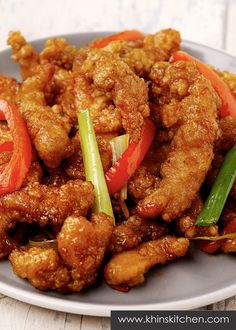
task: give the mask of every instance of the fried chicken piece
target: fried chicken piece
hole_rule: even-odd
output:
[[[144,198],[152,193],[158,188],[160,181],[160,179],[154,175],[150,173],[146,167],[142,165],[138,167],[133,176],[129,179],[128,184],[128,193],[131,198],[136,201],[140,200]]]
[[[33,286],[41,290],[46,290],[48,289],[64,291],[68,282],[70,281],[70,276],[69,271],[62,263],[60,258],[55,250],[51,248],[49,249],[37,247],[33,247],[25,250],[15,250],[10,254],[9,259],[12,265],[14,273],[22,278],[27,278]]]
[[[105,267],[104,272],[104,277],[107,283],[112,286],[124,287],[125,286],[132,287],[141,284],[146,280],[144,276],[148,271],[149,269],[158,264],[162,265],[169,261],[170,261],[177,257],[181,257],[185,255],[189,246],[189,241],[185,238],[178,238],[174,236],[164,236],[156,240],[140,244],[137,248],[114,255]]]
[[[67,115],[70,119],[71,122],[76,126],[78,123],[78,115],[76,111],[75,104],[75,98],[74,81],[74,77],[71,71],[67,71],[64,69],[57,69],[54,74],[52,78],[52,91],[53,95],[54,103],[60,106],[62,110],[63,113]]]
[[[145,117],[149,116],[148,95],[148,89],[146,84],[143,79],[136,76],[126,63],[121,60],[117,54],[113,54],[102,49],[82,49],[75,61],[74,65],[76,104],[76,108],[79,113],[87,108],[91,109],[91,113],[96,133],[105,133],[118,132],[123,128],[126,132],[130,134],[131,138],[134,142],[138,141],[141,135]]]
[[[75,217],[71,217],[67,218],[57,239],[58,243],[58,250],[64,262],[71,271],[72,280],[68,285],[68,289],[73,292],[79,292],[82,288],[92,285],[95,279],[99,268],[104,257],[104,254],[112,234],[113,224],[113,219],[109,216],[103,213],[97,213],[92,216],[91,222],[82,217],[77,218]]]
[[[48,172],[43,178],[43,184],[45,184],[49,186],[53,186],[60,187],[60,186],[65,184],[66,183],[71,179],[69,177],[62,166],[58,168],[52,169],[48,168],[47,171]],[[84,177],[83,180],[85,179]]]
[[[217,225],[207,226],[199,226],[195,225],[195,221],[203,206],[203,202],[200,196],[198,195],[193,201],[190,208],[176,221],[176,226],[177,230],[187,238],[190,238],[200,236],[217,236],[218,234],[218,227]]]
[[[13,54],[11,57],[14,61],[19,63],[20,67],[20,72],[23,80],[33,75],[34,75],[34,71],[37,66],[38,66],[39,62],[39,57],[37,53],[31,44],[27,43],[25,39],[21,34],[21,33],[17,31],[13,32],[13,31],[9,33],[9,36],[7,41],[8,45],[12,48]]]
[[[47,40],[43,49],[39,54],[40,64],[47,64],[49,63],[65,69],[67,70],[71,70],[72,68],[73,62],[78,50],[76,46],[68,44],[66,40],[63,38],[52,38],[54,39],[49,39]]]
[[[59,166],[62,159],[67,157],[69,148],[71,141],[68,135],[71,129],[68,117],[63,114],[59,106],[50,107],[46,105],[44,91],[45,88],[51,79],[54,71],[50,65],[46,65],[44,66],[40,66],[34,76],[28,78],[22,83],[18,95],[18,101],[19,109],[26,121],[27,126],[32,142],[40,157],[48,167],[54,168]]]
[[[79,180],[72,181],[69,181],[60,187],[43,185],[37,182],[32,183],[18,191],[6,195],[0,199],[1,212],[0,217],[4,214],[5,218],[7,216],[12,221],[24,220],[28,222],[38,221],[42,226],[48,223],[55,225],[62,223],[69,216],[73,214],[85,216],[90,208],[92,207],[94,201],[93,186],[90,182],[86,182]]]
[[[160,172],[162,179],[157,190],[138,203],[138,212],[141,217],[155,217],[160,214],[164,220],[170,221],[180,216],[182,212],[189,208],[204,180],[213,158],[213,145],[218,135],[217,111],[220,101],[209,81],[200,74],[195,64],[180,61],[173,64],[162,62],[156,63],[153,67],[150,76],[154,84],[153,90],[156,94],[159,105],[160,118],[164,127],[169,128],[175,127],[176,131],[171,143],[170,150],[166,160],[161,166]]]
[[[159,177],[161,164],[165,161],[169,152],[170,145],[166,143],[159,145],[155,145],[155,140],[150,149],[144,159],[142,163],[137,169],[132,177],[128,180],[128,191],[129,195],[133,200],[137,201],[142,199],[154,192],[158,188],[160,183],[160,179]]]
[[[118,54],[123,61],[128,64],[131,69],[138,75],[144,77],[148,77],[152,67],[156,62],[161,61],[167,61],[173,52],[179,49],[180,43],[180,35],[178,31],[171,29],[165,29],[160,31],[153,35],[149,34],[145,36],[143,42],[137,42],[115,41],[110,43],[105,49],[107,51]]]
[[[79,292],[84,288],[93,284],[100,266],[103,259],[106,248],[112,233],[113,222],[112,218],[103,213],[97,213],[92,216],[91,222],[83,217],[70,217],[65,220],[62,229],[57,238],[58,248],[58,252],[52,249],[46,249],[33,247],[27,250],[13,251],[9,258],[15,273],[22,278],[26,278],[30,281],[32,285],[41,290],[46,290],[51,289],[66,292]]]
[[[167,228],[166,224],[160,223],[155,220],[145,219],[140,218],[138,215],[134,215],[114,227],[109,245],[107,251],[112,254],[115,254],[123,251],[132,249],[143,241],[154,240],[162,236],[168,232],[168,228]]]
[[[222,118],[219,120],[219,124],[220,134],[216,142],[215,149],[218,152],[226,152],[233,147],[236,143],[236,119],[230,116],[225,116],[227,117]]]
[[[15,103],[16,95],[18,91],[20,85],[15,78],[9,77],[5,75],[0,75],[0,98],[6,100],[6,101],[11,103]]]

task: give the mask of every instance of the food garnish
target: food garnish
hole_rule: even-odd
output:
[[[79,114],[78,118],[79,126],[79,133],[81,145],[84,164],[86,177],[86,180],[92,182],[94,186],[95,200],[93,208],[93,212],[103,212],[110,216],[114,218],[114,216],[110,198],[105,180],[104,173],[95,134],[91,117],[89,110],[85,110]]]
[[[7,164],[1,165],[0,170],[0,195],[4,195],[12,192],[20,188],[22,183],[25,178],[30,166],[32,158],[32,151],[30,138],[28,134],[27,128],[23,119],[21,115],[17,109],[14,105],[10,105],[7,101],[0,99],[0,110],[4,115],[7,121],[14,143],[14,147],[12,156],[10,160]],[[10,148],[11,144],[7,143],[4,147]]]
[[[227,154],[224,159],[224,160],[217,177],[212,187],[209,195],[206,201],[202,210],[198,216],[196,221],[196,225],[203,226],[210,226],[216,224],[221,214],[230,191],[235,181],[236,175],[236,144]]]
[[[94,43],[93,46],[95,48],[102,48],[108,45],[110,42],[115,41],[121,40],[122,41],[130,41],[141,40],[144,38],[144,34],[139,31],[135,30],[128,30],[115,34],[111,35],[100,40]]]
[[[120,157],[105,174],[107,184],[110,195],[114,195],[117,192],[119,192],[133,174],[140,164],[144,158],[155,136],[156,130],[155,125],[148,119],[147,119],[144,127],[140,141],[136,143],[131,142],[128,147],[125,151]]]

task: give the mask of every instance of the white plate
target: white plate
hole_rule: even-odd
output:
[[[236,294],[236,261],[235,256],[222,255],[210,256],[192,249],[187,257],[173,262],[163,267],[157,267],[148,274],[147,279],[144,285],[134,288],[127,293],[121,293],[113,290],[104,283],[100,283],[93,288],[91,288],[80,294],[71,294],[65,295],[52,292],[42,292],[35,289],[26,281],[20,279],[14,275],[8,261],[0,261],[0,292],[6,295],[31,304],[60,311],[69,312],[79,314],[102,316],[109,316],[111,310],[160,310],[191,309],[213,303],[222,299],[225,299]],[[236,58],[222,51],[214,49],[194,43],[185,41],[182,45],[184,49],[206,62],[210,63],[219,68],[233,72],[236,70]],[[18,66],[10,61],[10,50],[0,52],[0,72],[12,76],[18,77]],[[80,46],[92,39],[109,33],[84,33],[64,36],[70,43]],[[41,39],[33,42],[33,44],[39,51],[42,47],[46,39]]]

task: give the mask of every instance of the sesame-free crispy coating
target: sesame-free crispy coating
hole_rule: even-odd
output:
[[[2,197],[0,201],[1,211],[5,218],[7,216],[13,221],[24,220],[30,222],[36,221],[43,225],[47,223],[56,224],[62,224],[67,217],[73,214],[81,215],[85,216],[90,208],[92,207],[94,199],[93,190],[93,186],[90,182],[86,182],[79,180],[75,180],[73,181],[69,181],[60,187],[43,185],[37,182],[34,182],[23,188],[17,191]]]
[[[117,287],[132,287],[141,284],[145,281],[145,275],[149,269],[158,264],[162,265],[169,261],[173,260],[177,257],[181,257],[185,255],[189,246],[189,241],[185,238],[178,238],[174,236],[165,236],[153,241],[143,243],[132,250],[119,253],[113,256],[112,257],[105,267],[104,272],[104,278],[109,285]]]
[[[84,288],[93,284],[96,278],[97,273],[103,259],[106,248],[112,233],[113,219],[103,213],[97,213],[92,216],[91,222],[85,218],[72,216],[67,218],[64,223],[62,229],[57,238],[58,253],[54,249],[38,248],[34,247],[29,249],[18,251],[16,250],[11,253],[9,259],[12,264],[14,272],[19,276],[23,278],[27,278],[35,287],[41,290],[46,290],[51,289],[66,292],[79,292]]]
[[[178,31],[171,29],[165,29],[160,31],[155,34],[147,34],[143,41],[132,42],[122,41],[114,41],[107,45],[105,49],[110,52],[118,54],[123,61],[128,64],[131,69],[138,75],[144,77],[148,77],[152,67],[156,62],[161,61],[167,61],[173,52],[179,49],[180,43],[180,35]]]
[[[135,75],[126,63],[121,60],[117,54],[113,54],[102,49],[92,49],[89,48],[81,50],[74,64],[76,107],[78,114],[85,109],[90,109],[96,133],[105,133],[118,132],[123,128],[126,132],[130,134],[131,138],[134,142],[138,141],[141,135],[145,117],[149,116],[148,95],[148,88],[144,80]]]
[[[167,225],[159,222],[155,220],[147,219],[141,219],[138,215],[134,215],[129,218],[121,223],[116,225],[113,230],[109,245],[107,251],[112,254],[115,254],[126,250],[130,250],[142,242],[150,240],[155,240],[160,237],[167,233],[168,231]]]
[[[21,86],[17,98],[19,109],[26,121],[27,126],[32,142],[40,157],[44,161],[46,165],[53,168],[58,166],[63,158],[68,157],[68,148],[70,147],[71,141],[68,135],[71,129],[68,117],[62,113],[60,106],[49,107],[46,103],[44,91],[47,85],[50,81],[53,75],[54,71],[53,67],[49,65],[42,66],[39,66],[35,74],[24,81]]]
[[[13,31],[9,33],[8,42],[7,40],[8,45],[12,47],[13,54],[11,57],[14,61],[19,63],[20,67],[20,72],[23,80],[30,76],[34,74],[35,67],[37,67],[39,63],[39,57],[37,53],[31,44],[27,43],[25,39],[21,34],[19,31]]]
[[[152,69],[150,76],[153,82],[153,93],[155,94],[159,104],[159,113],[163,126],[170,129],[174,127],[176,131],[171,143],[170,151],[165,162],[161,166],[160,172],[162,179],[157,190],[138,203],[138,211],[141,217],[155,217],[160,214],[164,220],[170,221],[180,216],[182,212],[189,208],[204,180],[213,158],[213,146],[218,134],[217,113],[217,108],[219,105],[219,99],[209,81],[200,74],[195,64],[180,61],[173,64],[169,64],[165,62],[156,63]]]

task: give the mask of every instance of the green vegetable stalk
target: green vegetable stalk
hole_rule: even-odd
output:
[[[95,198],[95,202],[93,208],[93,212],[103,212],[110,216],[114,218],[114,216],[111,202],[104,175],[104,173],[100,156],[91,117],[89,110],[85,110],[79,114],[78,118],[79,128],[79,133],[81,145],[84,164],[86,177],[86,180],[92,182],[94,186]]]
[[[234,183],[236,176],[236,144],[226,155],[218,175],[213,185],[210,193],[206,201],[202,210],[196,220],[196,225],[201,226],[208,226],[216,224],[221,214],[230,191]]]

